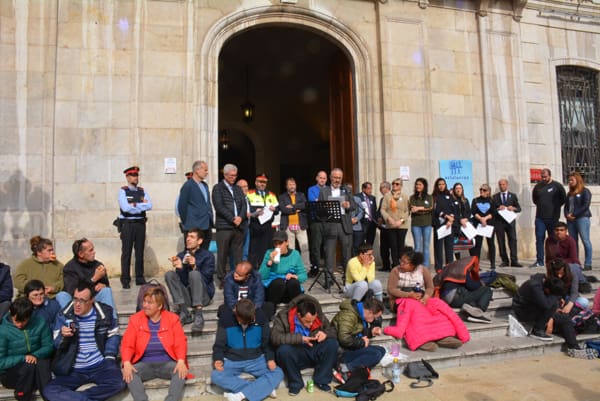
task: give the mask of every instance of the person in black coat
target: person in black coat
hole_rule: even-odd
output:
[[[220,289],[222,289],[224,280],[226,273],[227,259],[231,250],[233,253],[234,264],[241,262],[244,238],[248,224],[247,215],[247,207],[246,198],[241,188],[235,184],[237,176],[238,170],[236,166],[232,164],[226,164],[223,168],[223,173],[224,179],[215,185],[212,192],[212,203],[215,209],[215,220],[217,247],[218,250],[216,271]]]

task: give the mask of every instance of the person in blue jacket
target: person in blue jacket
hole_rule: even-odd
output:
[[[120,392],[126,387],[121,371],[115,359],[119,350],[120,340],[118,321],[114,318],[112,308],[108,305],[95,301],[95,292],[93,284],[81,281],[74,292],[72,301],[56,318],[53,332],[56,355],[52,366],[55,376],[44,388],[43,394],[46,399],[53,401],[83,401],[87,400],[102,401],[106,400]],[[79,392],[78,388],[89,383],[96,384]]]

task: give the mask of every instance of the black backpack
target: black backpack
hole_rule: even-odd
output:
[[[394,384],[389,380],[382,383],[377,380],[370,379],[363,387],[363,389],[356,397],[356,401],[373,401],[386,392],[390,392],[394,390]]]

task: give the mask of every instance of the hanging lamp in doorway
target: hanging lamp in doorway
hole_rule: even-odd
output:
[[[249,68],[246,64],[245,76],[246,92],[246,99],[244,103],[239,107],[241,107],[243,120],[247,123],[253,122],[254,116],[255,106],[249,99]]]

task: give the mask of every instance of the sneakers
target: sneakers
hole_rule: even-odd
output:
[[[269,398],[275,399],[277,398],[277,394],[275,389],[270,393]]]
[[[421,350],[427,351],[429,352],[433,352],[437,350],[439,345],[432,341],[422,344],[419,348]]]
[[[193,324],[191,330],[192,328],[192,335],[201,335],[204,327],[204,320],[203,313],[201,309],[196,309],[195,311],[195,315]]]
[[[542,263],[538,263],[537,261],[535,262],[529,266],[530,268],[543,267],[544,267],[544,264]]]
[[[485,316],[484,312],[480,309],[466,303],[462,305],[461,310],[465,312],[468,316],[467,315],[467,320],[472,322],[485,323],[491,323],[491,320]]]
[[[541,330],[532,330],[529,336],[537,339],[543,341],[553,341],[553,336],[547,334],[545,331]]]
[[[444,338],[437,341],[436,342],[439,347],[456,349],[460,347],[464,344],[456,337],[449,337],[451,336]]]
[[[586,271],[590,271],[592,270],[592,266],[590,265],[584,265],[584,266],[583,270]]]
[[[315,383],[315,387],[322,391],[326,392],[330,392],[331,391],[331,387],[327,384],[321,384]]]
[[[245,395],[242,392],[234,393],[225,392],[223,395],[229,401],[242,401],[245,399]]]
[[[288,395],[294,397],[292,396],[297,396],[299,394],[300,390],[301,389],[289,389],[288,391]]]
[[[466,303],[464,303],[460,309],[469,315],[475,317],[479,317],[484,316],[484,311],[479,308],[478,308]]]
[[[479,323],[491,324],[491,320],[485,316],[476,317],[472,316],[468,316],[467,319],[467,321]]]
[[[594,359],[598,358],[598,352],[594,349],[590,348],[580,349],[572,348],[567,349],[567,354],[569,357],[583,359]]]
[[[193,319],[191,315],[188,311],[186,307],[183,305],[180,307],[179,318],[182,326],[187,324],[192,323]]]

